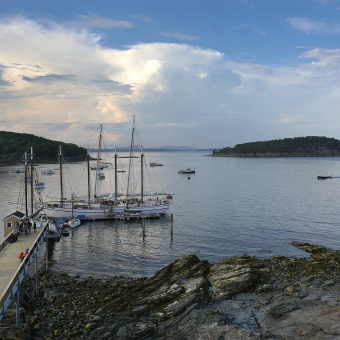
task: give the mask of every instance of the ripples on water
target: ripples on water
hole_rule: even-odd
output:
[[[217,262],[224,257],[246,253],[266,257],[276,254],[295,256],[303,256],[307,254],[289,245],[289,241],[296,240],[325,245],[335,249],[339,249],[339,194],[340,178],[317,181],[317,175],[326,174],[336,177],[340,174],[340,158],[278,158],[268,159],[222,158],[205,157],[202,152],[178,153],[152,153],[148,155],[147,162],[153,161],[163,163],[163,167],[148,168],[153,174],[156,190],[165,190],[176,193],[171,211],[174,216],[173,226],[174,230],[173,239],[170,234],[170,215],[157,220],[146,220],[146,236],[142,237],[142,221],[112,221],[84,223],[68,237],[64,237],[50,249],[52,258],[56,261],[53,268],[74,274],[100,276],[115,274],[120,275],[149,276],[178,257],[187,254],[195,254],[201,259]],[[0,179],[2,197],[0,207],[2,218],[15,211],[16,207],[6,201],[17,201],[21,175],[8,175],[8,168],[2,168]],[[86,194],[86,172],[84,164],[65,164],[65,190],[68,198],[72,190],[79,194]],[[43,192],[44,201],[49,196],[59,196],[59,179],[58,175],[40,177],[47,187]],[[178,170],[188,166],[196,169],[196,174],[189,176],[177,174]],[[102,184],[104,192],[113,181],[107,175]],[[125,184],[124,174],[119,174],[120,186],[122,190]],[[48,166],[39,166],[41,171]],[[54,164],[48,168],[56,168]]]

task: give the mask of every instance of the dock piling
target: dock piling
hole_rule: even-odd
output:
[[[173,236],[173,213],[171,213],[171,239]]]
[[[19,288],[18,286],[16,293],[16,311],[17,327],[20,328],[21,328],[20,313],[19,295]]]

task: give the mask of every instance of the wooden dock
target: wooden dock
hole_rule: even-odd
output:
[[[8,244],[3,251],[0,252],[0,297],[4,290],[8,285],[11,280],[21,264],[22,261],[18,258],[18,255],[28,249],[30,250],[35,243],[41,231],[42,230],[38,228],[36,232],[32,231],[31,234],[25,236],[23,232],[21,234],[16,242]]]
[[[37,261],[38,252],[42,244],[47,237],[48,230],[48,226],[46,223],[45,227],[36,229],[36,231],[32,230],[30,234],[26,235],[23,233],[20,234],[15,242],[9,244],[8,240],[12,237],[12,233],[0,244],[0,321],[1,321],[9,305],[16,296],[17,298],[17,310],[19,310],[18,301],[19,301],[18,294],[20,285],[23,279],[34,260]],[[20,253],[25,251],[28,248],[28,253],[22,261],[18,256]],[[19,313],[17,313],[18,322],[18,326],[20,326],[20,320]],[[37,267],[36,270],[36,281],[38,281],[37,276]]]

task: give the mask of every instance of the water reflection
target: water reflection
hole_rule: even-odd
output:
[[[336,175],[340,173],[339,158],[252,159],[204,157],[204,153],[154,153],[152,160],[164,164],[164,167],[152,168],[157,172],[155,178],[164,185],[164,191],[176,193],[171,211],[174,215],[172,237],[170,215],[158,220],[146,220],[144,237],[142,221],[123,221],[91,222],[82,225],[71,231],[69,237],[62,237],[59,243],[54,244],[51,259],[55,260],[54,268],[74,274],[100,276],[110,274],[139,275],[148,276],[180,256],[193,253],[211,262],[217,262],[226,257],[246,253],[266,257],[273,255],[301,256],[306,255],[289,244],[293,240],[310,242],[337,249],[339,245],[340,232],[338,225],[340,214],[338,207],[340,198],[340,182]],[[3,218],[19,208],[8,201],[17,202],[20,189],[20,174],[11,176],[4,170],[0,175],[1,192],[5,193],[0,202],[0,211]],[[65,176],[65,193],[69,198],[72,191],[80,195],[85,193],[86,170],[82,164],[70,164],[65,171],[69,176]],[[59,192],[58,176],[51,176],[45,181],[45,189],[41,194],[44,201]],[[188,167],[196,168],[196,174],[189,179],[178,174],[177,170]],[[316,175],[327,172],[335,177],[326,181],[318,181]],[[110,185],[109,171],[102,185]],[[120,176],[119,188],[124,186],[124,176]],[[1,229],[0,237],[4,236]]]

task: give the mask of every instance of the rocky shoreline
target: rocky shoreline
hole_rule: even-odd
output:
[[[340,339],[340,251],[306,243],[291,242],[297,247],[309,253],[311,257],[297,258],[273,255],[271,259],[260,259],[255,256],[237,256],[224,259],[219,263],[210,264],[207,260],[200,260],[194,255],[183,256],[160,270],[150,278],[132,278],[119,276],[107,277],[102,279],[73,277],[65,273],[57,273],[52,270],[40,273],[40,294],[34,297],[35,283],[34,278],[27,276],[20,288],[21,317],[23,329],[16,329],[15,302],[6,314],[0,326],[0,339],[157,339],[219,339],[247,339],[251,340],[260,339]]]

